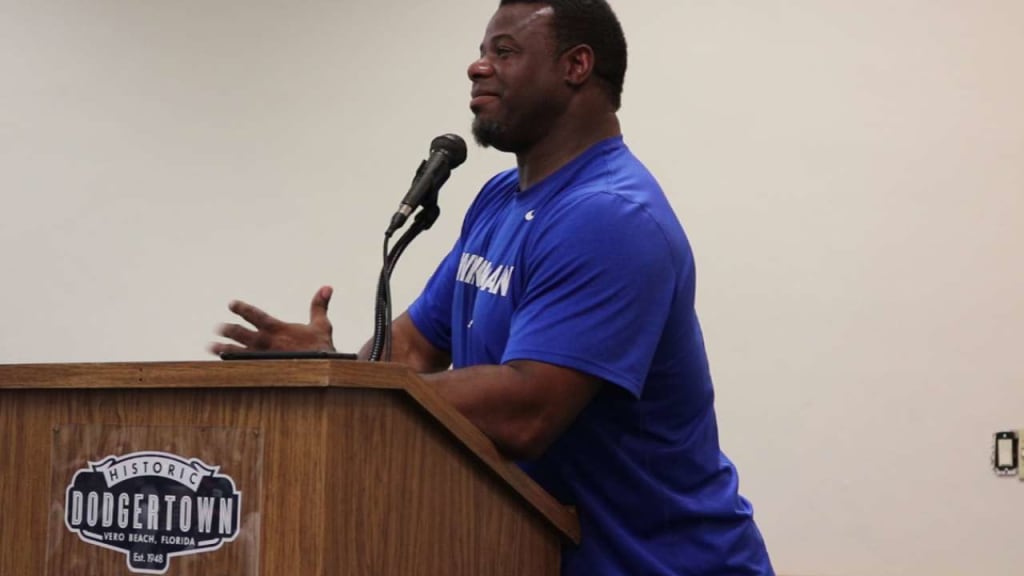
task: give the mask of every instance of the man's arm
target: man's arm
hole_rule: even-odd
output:
[[[451,362],[450,353],[436,348],[417,328],[406,311],[392,323],[392,360],[411,366],[448,401],[488,436],[504,454],[515,459],[530,459],[538,457],[570,424],[600,389],[600,380],[575,370],[535,361],[518,360],[502,365],[484,365],[446,371]],[[367,359],[372,346],[372,339],[360,350],[360,359]]]
[[[564,431],[600,388],[600,380],[577,371],[541,362],[518,360],[502,365],[486,365],[446,371],[451,363],[450,353],[435,347],[416,327],[406,311],[392,323],[392,361],[407,364],[420,373],[447,400],[480,429],[509,457],[523,459],[536,458]],[[218,332],[238,344],[214,343],[210,348],[213,353],[246,350],[334,350],[331,325],[326,315],[332,289],[323,286],[312,298],[309,324],[286,323],[249,304],[239,301],[232,302],[228,308],[251,324],[255,330],[236,324],[224,324]],[[360,359],[367,359],[372,344],[371,340],[360,351]]]
[[[392,361],[408,365],[418,372],[429,373],[445,370],[451,365],[451,357],[448,352],[437,348],[418,330],[406,311],[392,322],[391,328],[392,352]],[[371,338],[362,347],[358,355],[360,360],[368,360],[372,351],[373,339]]]
[[[424,379],[435,387],[438,392],[489,437],[503,453],[513,459],[526,460],[540,457],[548,447],[571,423],[600,390],[602,380],[578,371],[546,363],[526,360],[515,360],[503,365],[482,365],[424,375]]]

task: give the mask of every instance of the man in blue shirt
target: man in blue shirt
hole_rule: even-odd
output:
[[[768,575],[773,570],[748,502],[739,495],[736,469],[719,449],[710,373],[694,305],[695,271],[688,240],[657,182],[624,144],[617,117],[626,65],[626,44],[617,18],[604,0],[552,0],[541,2],[503,1],[488,25],[478,59],[469,66],[474,136],[481,145],[516,154],[518,168],[497,175],[484,186],[467,213],[459,238],[413,305],[393,323],[393,359],[410,365],[545,488],[580,512],[582,543],[563,552],[563,575]],[[313,298],[310,324],[286,324],[243,302],[230,305],[257,330],[226,324],[221,334],[251,349],[333,349],[327,309],[332,290],[324,286]],[[214,353],[241,348],[233,344],[215,344]]]

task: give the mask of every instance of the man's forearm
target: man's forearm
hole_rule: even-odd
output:
[[[539,457],[556,438],[567,428],[600,388],[600,381],[590,376],[569,369],[533,361],[514,361],[504,365],[483,365],[428,374],[423,376],[441,395],[488,436],[504,454],[514,459],[530,459]]]
[[[447,369],[452,362],[449,354],[434,347],[419,331],[406,312],[392,322],[392,332],[391,336],[392,348],[391,361],[408,365],[418,372],[423,373],[430,373]],[[369,360],[373,345],[372,337],[361,348],[358,354],[359,360]]]

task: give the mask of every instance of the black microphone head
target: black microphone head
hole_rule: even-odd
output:
[[[431,143],[429,152],[442,151],[449,157],[449,169],[453,169],[464,163],[467,157],[467,146],[464,140],[460,136],[453,134],[445,134],[434,139]]]

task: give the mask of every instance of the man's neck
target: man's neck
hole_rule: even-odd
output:
[[[591,116],[585,121],[576,121],[568,120],[557,125],[540,141],[528,150],[516,154],[519,171],[519,189],[525,190],[554,173],[598,142],[622,134],[616,113],[610,112],[597,117]]]

